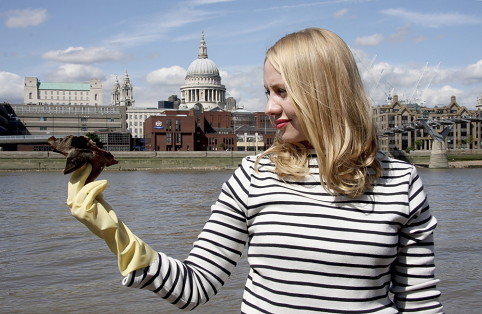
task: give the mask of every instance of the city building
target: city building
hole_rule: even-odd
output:
[[[0,136],[17,135],[29,135],[28,131],[21,121],[17,116],[14,110],[10,104],[6,103],[2,103],[0,106]]]
[[[178,109],[181,102],[177,95],[172,95],[170,96],[169,96],[167,101],[158,101],[158,108],[161,109]]]
[[[144,138],[144,124],[145,120],[151,116],[157,116],[162,114],[165,110],[164,108],[158,109],[160,108],[138,107],[128,107],[127,110],[126,120],[127,130],[131,134],[133,138],[137,138],[141,139]]]
[[[57,105],[17,105],[13,104],[11,105],[17,116],[32,135],[53,135],[57,136],[70,135],[83,135],[89,132],[103,131],[116,132],[126,132],[126,124],[125,122],[126,110],[125,106],[101,106],[79,105],[75,106]]]
[[[111,105],[116,106],[124,106],[129,107],[133,105],[135,101],[133,94],[133,86],[130,81],[130,79],[126,70],[123,80],[122,86],[119,82],[117,76],[113,87],[111,93]]]
[[[253,151],[264,150],[271,146],[277,130],[271,126],[265,114],[261,112],[238,111],[230,112],[219,110],[203,111],[202,106],[186,110],[165,110],[163,114],[156,116],[152,116],[144,122],[145,146],[146,150],[167,151],[223,151],[243,151],[248,150]]]
[[[209,111],[218,108],[224,109],[226,102],[226,90],[225,86],[221,84],[221,78],[219,72],[219,70],[214,62],[208,58],[207,47],[204,37],[204,33],[202,33],[198,54],[198,58],[189,65],[185,79],[185,84],[180,88],[181,92],[181,102],[180,109],[192,109],[197,104],[201,104],[204,111]]]
[[[475,148],[479,149],[482,147],[481,138],[481,132],[482,116],[480,110],[470,110],[463,106],[458,105],[456,101],[456,97],[452,96],[449,104],[445,106],[424,107],[417,104],[406,104],[398,100],[398,96],[395,95],[391,104],[373,107],[373,112],[379,134],[379,141],[380,149],[384,151],[403,150],[418,150],[416,149],[429,150],[432,148],[432,139],[427,131],[422,128],[419,122],[422,119],[426,121],[436,130],[440,133],[446,126],[452,126],[452,129],[445,140],[445,145],[447,149],[468,149]]]
[[[131,143],[131,137],[130,133],[124,132],[106,132],[100,131],[96,133],[103,145],[103,149],[110,151],[130,151]]]
[[[97,79],[93,79],[86,83],[58,83],[42,82],[36,77],[25,77],[24,84],[24,104],[47,105],[102,105],[103,101],[102,82]]]

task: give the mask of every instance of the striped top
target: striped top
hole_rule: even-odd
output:
[[[408,312],[439,313],[443,309],[438,300],[440,293],[435,287],[438,280],[434,278],[433,230],[436,226],[436,219],[431,215],[421,181],[414,166],[379,154],[384,171],[372,190],[355,199],[341,196],[335,197],[326,192],[320,184],[316,157],[310,158],[310,175],[299,181],[282,180],[274,173],[274,164],[266,157],[261,159],[258,171],[254,170],[255,156],[246,157],[232,176],[223,186],[220,196],[213,206],[210,218],[204,227],[186,260],[180,261],[159,253],[158,258],[148,267],[130,273],[123,281],[123,285],[151,290],[181,309],[191,310],[208,301],[221,288],[240,258],[246,243],[250,269],[240,310],[245,313],[270,312],[274,313],[318,311],[330,313],[389,313]]]

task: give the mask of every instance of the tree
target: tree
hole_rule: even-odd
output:
[[[421,140],[416,140],[414,143],[417,150],[419,150],[422,146],[423,145],[423,141]]]
[[[85,136],[89,138],[100,148],[104,147],[103,146],[103,143],[101,141],[99,137],[96,133],[90,132],[86,133]]]
[[[468,144],[468,148],[473,148],[474,138],[471,134],[466,140],[467,144]]]

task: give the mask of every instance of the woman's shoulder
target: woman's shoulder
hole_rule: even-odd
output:
[[[415,170],[415,166],[409,162],[397,159],[390,156],[386,153],[381,151],[378,151],[376,159],[379,161],[383,171],[383,176],[386,176],[390,174],[397,173],[401,174],[404,173],[410,173]]]

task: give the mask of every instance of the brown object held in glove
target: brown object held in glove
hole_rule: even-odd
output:
[[[101,173],[104,168],[118,163],[118,161],[114,159],[114,156],[109,152],[99,148],[91,139],[85,136],[74,136],[70,135],[66,137],[57,139],[52,135],[48,140],[48,142],[53,149],[54,152],[60,153],[67,157],[66,165],[64,170],[64,174],[70,173],[78,169],[86,163],[91,163],[92,167],[92,171],[86,181],[86,184],[93,181]]]

